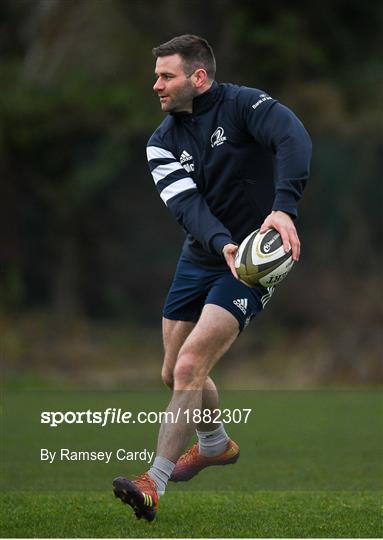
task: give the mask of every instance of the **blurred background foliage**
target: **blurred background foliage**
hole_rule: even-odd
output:
[[[217,80],[263,88],[301,116],[315,143],[311,181],[301,205],[299,228],[303,244],[303,258],[262,316],[243,335],[217,369],[216,377],[229,386],[263,385],[372,384],[382,383],[382,291],[380,277],[382,266],[381,174],[382,166],[382,65],[381,61],[382,7],[378,0],[362,3],[356,0],[326,0],[314,5],[300,1],[263,3],[250,0],[139,0],[2,0],[0,7],[0,322],[2,358],[7,376],[23,373],[25,377],[53,377],[97,384],[129,383],[143,380],[158,382],[161,362],[160,310],[173,273],[183,235],[154,190],[145,159],[145,142],[163,117],[151,88],[154,81],[152,47],[181,33],[196,33],[205,36],[214,48],[218,65]]]

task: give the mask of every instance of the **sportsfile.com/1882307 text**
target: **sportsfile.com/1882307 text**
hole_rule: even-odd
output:
[[[179,408],[174,411],[141,411],[137,412],[125,411],[120,408],[108,408],[102,411],[94,411],[90,410],[84,411],[42,411],[40,419],[41,424],[46,424],[50,427],[57,427],[63,424],[93,424],[103,427],[110,424],[141,424],[182,423],[192,423],[196,424],[200,422],[211,423],[222,423],[226,424],[231,423],[247,423],[252,410],[251,408],[218,409],[183,409]]]

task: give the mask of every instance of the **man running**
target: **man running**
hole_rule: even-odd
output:
[[[159,496],[164,493],[168,481],[188,481],[206,466],[235,463],[239,456],[239,447],[227,434],[222,423],[216,424],[205,414],[205,421],[187,422],[195,411],[212,411],[218,408],[218,393],[209,373],[254,316],[261,312],[274,291],[260,286],[249,288],[238,280],[233,263],[238,245],[248,234],[258,228],[263,232],[272,227],[280,232],[286,252],[291,246],[294,260],[299,261],[300,243],[294,223],[298,203],[308,178],[311,153],[310,139],[300,120],[287,108],[261,90],[229,84],[218,84],[215,80],[216,65],[213,51],[205,39],[192,35],[181,35],[153,49],[156,60],[154,90],[158,96],[162,110],[168,114],[150,138],[147,147],[147,158],[154,181],[161,198],[187,235],[163,311],[163,339],[165,352],[162,374],[163,381],[174,391],[167,410],[179,414],[178,423],[162,423],[159,433],[156,457],[150,470],[136,479],[116,478],[113,483],[115,495],[132,507],[137,517],[153,520],[157,512]],[[189,451],[182,455],[196,427],[198,441]]]

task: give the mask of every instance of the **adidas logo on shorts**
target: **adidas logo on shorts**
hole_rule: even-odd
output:
[[[237,307],[242,311],[245,316],[247,311],[248,299],[246,298],[244,299],[237,299],[233,301],[233,304]]]

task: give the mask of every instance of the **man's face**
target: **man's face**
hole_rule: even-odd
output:
[[[155,72],[157,80],[152,89],[158,94],[160,100],[160,104],[163,111],[168,112],[192,111],[192,100],[198,93],[194,87],[190,75],[185,74],[181,57],[177,54],[161,57],[157,57]]]

